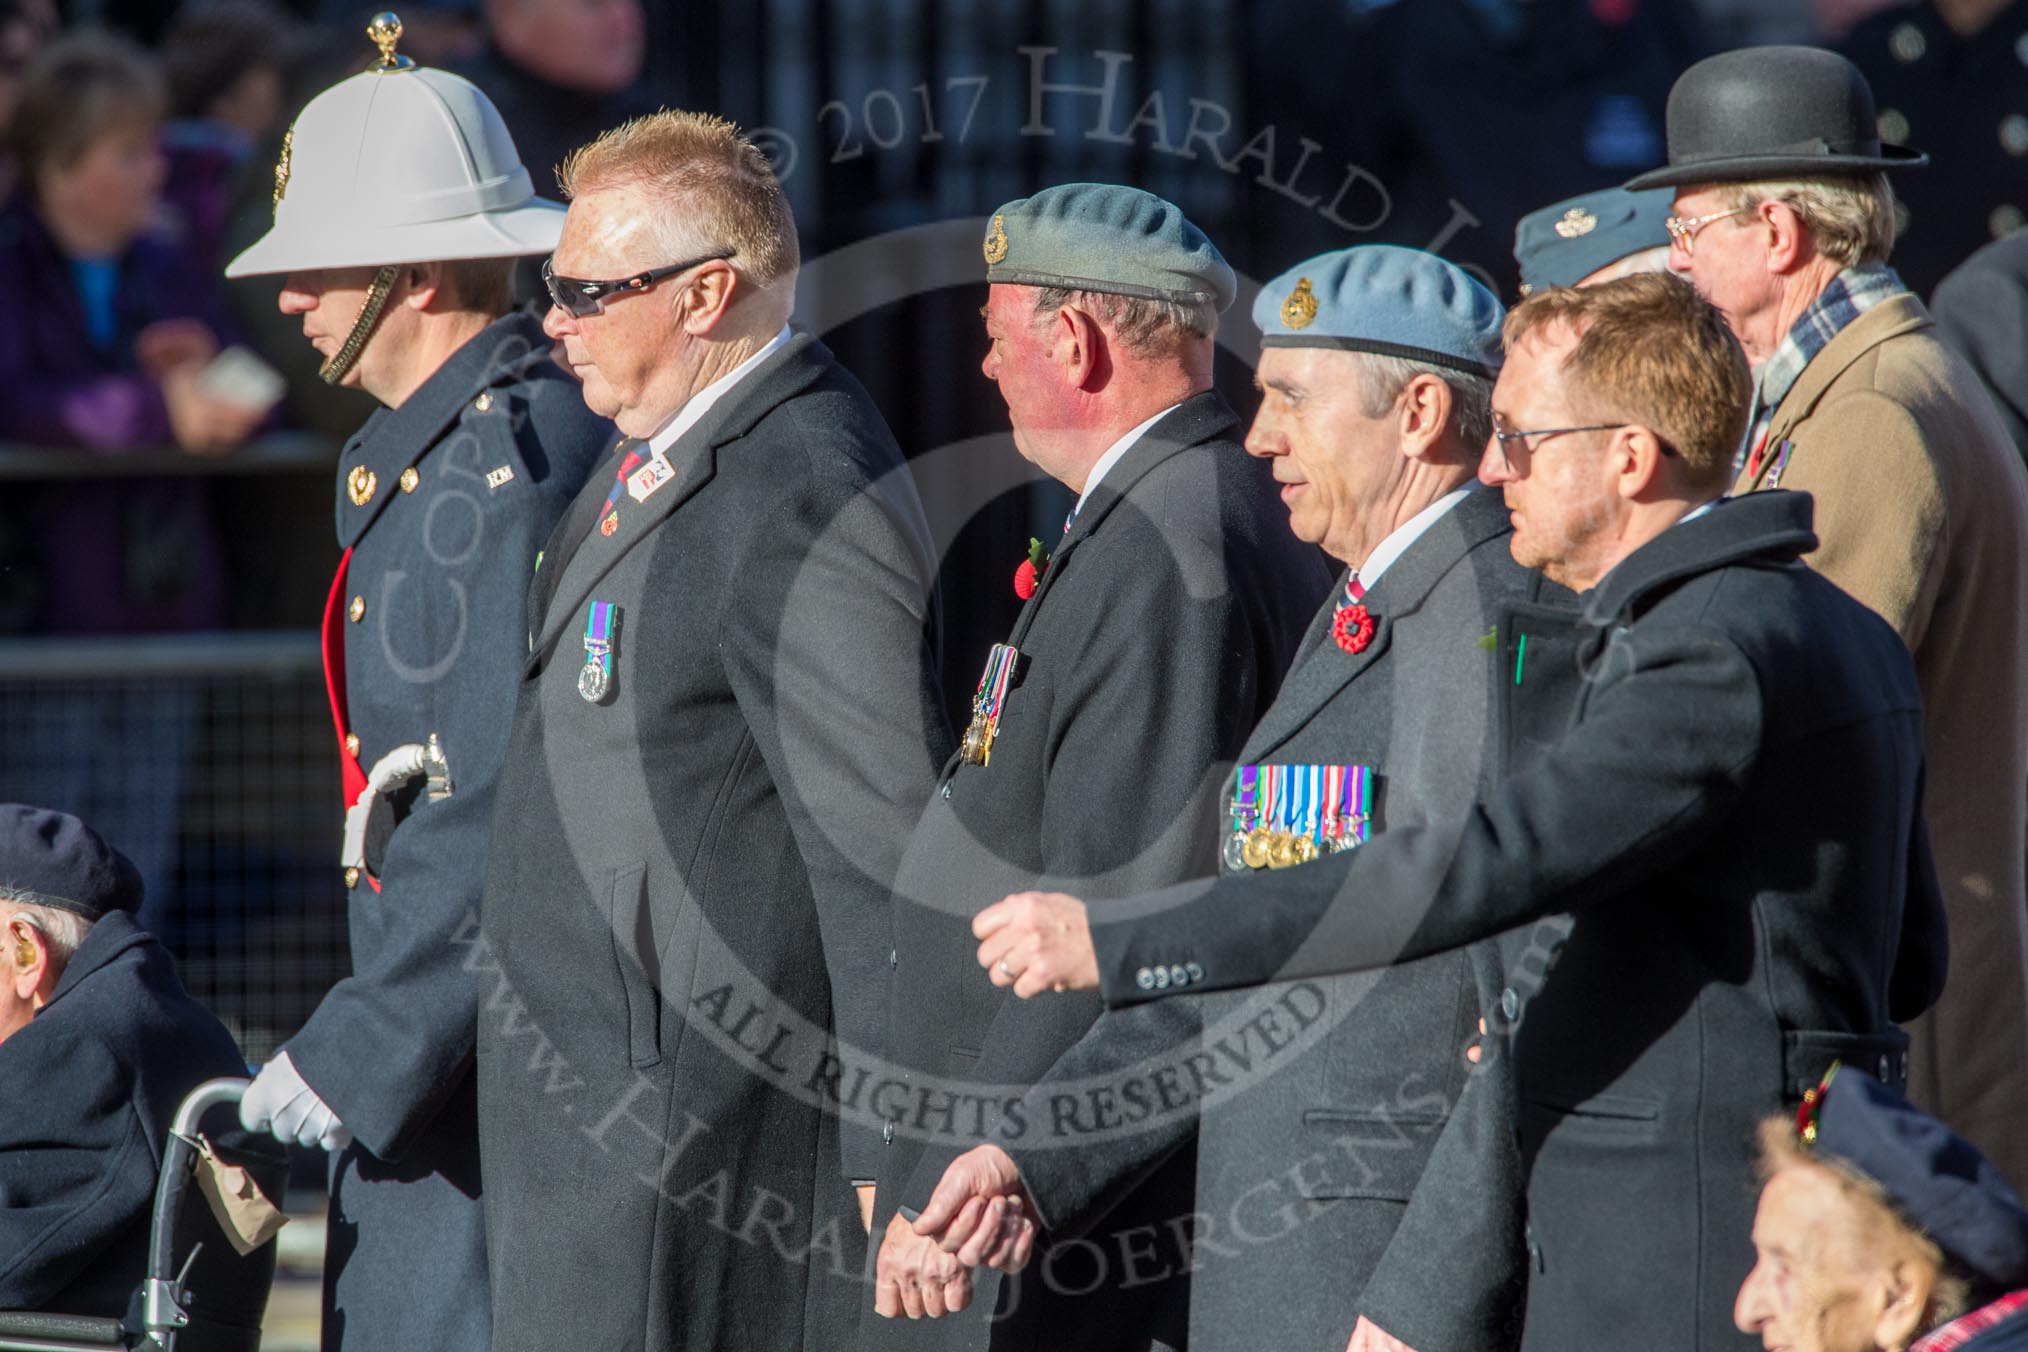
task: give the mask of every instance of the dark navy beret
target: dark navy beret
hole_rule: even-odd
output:
[[[1267,347],[1321,347],[1398,357],[1491,378],[1502,364],[1504,307],[1491,291],[1456,265],[1423,250],[1375,243],[1346,248],[1309,259],[1265,284],[1254,303],[1253,318]]]
[[[134,865],[81,820],[65,813],[16,804],[0,804],[0,898],[68,911],[95,921],[110,911],[135,911],[141,906],[143,883]]]
[[[1635,253],[1671,243],[1665,223],[1672,210],[1672,198],[1667,194],[1613,188],[1561,201],[1524,216],[1517,225],[1514,255],[1521,271],[1523,296],[1550,287],[1575,285],[1594,272]]]
[[[1074,183],[1052,187],[1001,206],[992,216],[982,244],[989,282],[1101,292],[1187,304],[1211,304],[1222,314],[1236,296],[1236,275],[1215,246],[1173,203],[1139,189],[1114,184]]]
[[[1834,1157],[1880,1185],[1895,1206],[1961,1268],[2005,1291],[2028,1285],[2028,1210],[1993,1166],[1970,1143],[1863,1071],[1834,1069],[1814,1102],[1804,1107],[1802,1135],[1819,1156]]]

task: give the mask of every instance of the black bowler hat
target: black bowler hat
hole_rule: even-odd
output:
[[[1927,154],[1879,140],[1873,94],[1860,70],[1842,56],[1824,49],[1795,46],[1763,46],[1726,52],[1696,63],[1675,81],[1665,111],[1669,164],[1634,177],[1624,186],[1635,191],[1692,184],[1873,171],[1927,165]]]
[[[0,804],[0,898],[67,911],[94,922],[113,910],[136,911],[142,901],[143,883],[134,865],[81,820],[65,813],[15,804]]]

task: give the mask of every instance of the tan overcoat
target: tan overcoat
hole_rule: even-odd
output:
[[[1807,561],[1895,626],[1913,656],[1925,703],[1928,820],[1950,928],[1950,973],[1944,997],[1912,1028],[1911,1097],[1973,1139],[2018,1189],[2028,1185],[2028,726],[2028,476],[1976,376],[1941,340],[1919,298],[1905,293],[1879,303],[1844,329],[1810,362],[1774,413],[1759,473],[1741,476],[1736,492],[1778,485],[1812,493],[1820,547]],[[1778,448],[1785,439],[1794,443],[1784,467]]]

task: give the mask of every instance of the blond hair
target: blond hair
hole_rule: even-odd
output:
[[[1815,250],[1844,267],[1887,261],[1895,241],[1896,227],[1892,193],[1884,172],[1725,184],[1721,199],[1728,209],[1743,212],[1770,201],[1781,202],[1795,211],[1810,232]]]
[[[558,184],[565,198],[616,188],[639,188],[659,200],[653,228],[671,263],[716,249],[731,249],[733,266],[762,287],[795,275],[799,262],[799,244],[793,215],[765,154],[726,119],[703,113],[665,110],[630,120],[572,152],[558,169]]]
[[[1582,288],[1554,288],[1531,295],[1507,314],[1502,333],[1510,352],[1531,332],[1566,325],[1578,338],[1560,368],[1574,397],[1586,405],[1579,421],[1619,419],[1647,427],[1683,461],[1697,489],[1722,489],[1729,483],[1750,408],[1752,385],[1748,362],[1720,312],[1674,274],[1643,273]]]
[[[1940,1247],[1900,1212],[1879,1184],[1836,1157],[1829,1158],[1807,1151],[1796,1138],[1793,1116],[1784,1114],[1765,1118],[1758,1129],[1758,1150],[1755,1169],[1757,1181],[1763,1185],[1779,1173],[1794,1167],[1813,1167],[1827,1172],[1861,1220],[1855,1232],[1881,1237],[1903,1257],[1927,1266],[1937,1274],[1920,1328],[1931,1330],[1963,1314],[1970,1307],[1971,1283],[1952,1268]]]

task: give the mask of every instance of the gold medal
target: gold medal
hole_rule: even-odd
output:
[[[1296,850],[1296,837],[1289,833],[1277,832],[1270,847],[1269,856],[1269,868],[1274,869],[1282,869],[1292,866],[1298,862]]]
[[[1322,851],[1314,838],[1306,835],[1296,837],[1295,843],[1296,863],[1311,863],[1322,857]]]
[[[1246,835],[1241,851],[1243,861],[1248,868],[1258,869],[1268,867],[1270,850],[1273,834],[1264,827],[1256,827]]]
[[[961,758],[964,763],[981,766],[989,764],[991,746],[994,735],[994,725],[982,712],[975,715],[964,736],[961,747]]]

